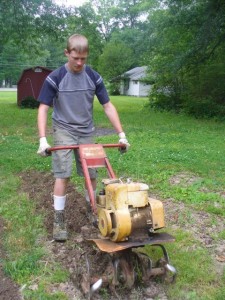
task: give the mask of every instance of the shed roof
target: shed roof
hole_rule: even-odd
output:
[[[44,71],[47,71],[48,73],[52,72],[52,70],[46,67],[38,66],[34,66],[36,67],[31,67],[23,70],[19,79],[17,83],[18,84],[19,84],[23,77],[24,73],[29,72],[27,71],[32,70],[34,71],[40,69]]]
[[[130,78],[132,80],[138,80],[143,78],[146,77],[147,66],[143,66],[141,67],[136,67],[126,72],[121,75],[122,78]]]

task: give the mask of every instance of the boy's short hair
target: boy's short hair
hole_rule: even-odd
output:
[[[82,53],[87,52],[88,54],[89,48],[88,41],[86,37],[82,35],[78,34],[73,34],[68,38],[67,45],[67,49],[69,53],[74,50],[75,51],[79,53]]]

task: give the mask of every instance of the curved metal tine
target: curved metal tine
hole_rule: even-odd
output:
[[[94,293],[95,292],[102,286],[102,279],[99,279],[99,280],[92,285],[92,287],[90,284],[90,289],[89,293],[88,298],[90,300],[92,296]],[[85,257],[87,271],[88,277],[89,284],[90,282],[90,266],[87,254],[86,252]]]
[[[102,285],[102,281],[103,283],[102,279],[100,279],[92,285],[90,289],[90,300],[91,298],[95,291],[96,292]]]
[[[148,261],[148,270],[151,271],[152,269],[152,261],[150,257],[145,253],[141,252],[137,253],[140,254],[146,257],[147,257]]]
[[[175,267],[169,264],[166,264],[165,266],[167,270],[173,273],[174,274],[178,273],[177,272]]]
[[[119,282],[118,277],[118,267],[120,260],[119,258],[113,258],[112,260],[114,271],[114,285],[115,285]],[[120,297],[116,291],[115,286],[114,287],[114,291],[113,289],[114,294],[117,299],[120,299]]]
[[[162,249],[164,257],[167,263],[169,264],[169,257],[168,253],[166,249],[163,245],[159,244],[154,244],[151,246],[158,246]]]
[[[177,275],[177,272],[175,267],[169,264],[166,264],[165,268],[170,272],[173,274],[172,277],[171,283],[174,282]]]
[[[87,272],[89,285],[90,286],[90,271],[90,266],[88,258],[87,253],[85,253],[85,259]],[[91,286],[89,290],[88,299],[89,300],[91,299]]]
[[[113,259],[113,263],[115,278],[115,283],[118,282],[118,272],[119,258],[115,258],[117,259]]]

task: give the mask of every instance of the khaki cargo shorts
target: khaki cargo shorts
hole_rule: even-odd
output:
[[[55,178],[67,178],[71,177],[74,157],[75,156],[76,165],[77,171],[78,176],[84,176],[79,155],[78,151],[73,149],[68,150],[58,150],[52,152],[52,167]],[[93,144],[93,136],[75,136],[69,132],[56,126],[53,126],[53,138],[54,146],[65,145],[65,146],[83,144]],[[89,168],[90,179],[93,179],[97,177],[97,170],[94,168]]]

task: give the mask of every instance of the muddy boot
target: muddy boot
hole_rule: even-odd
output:
[[[64,210],[55,210],[54,218],[53,231],[53,239],[56,241],[66,241],[68,237],[68,236],[64,219]]]

